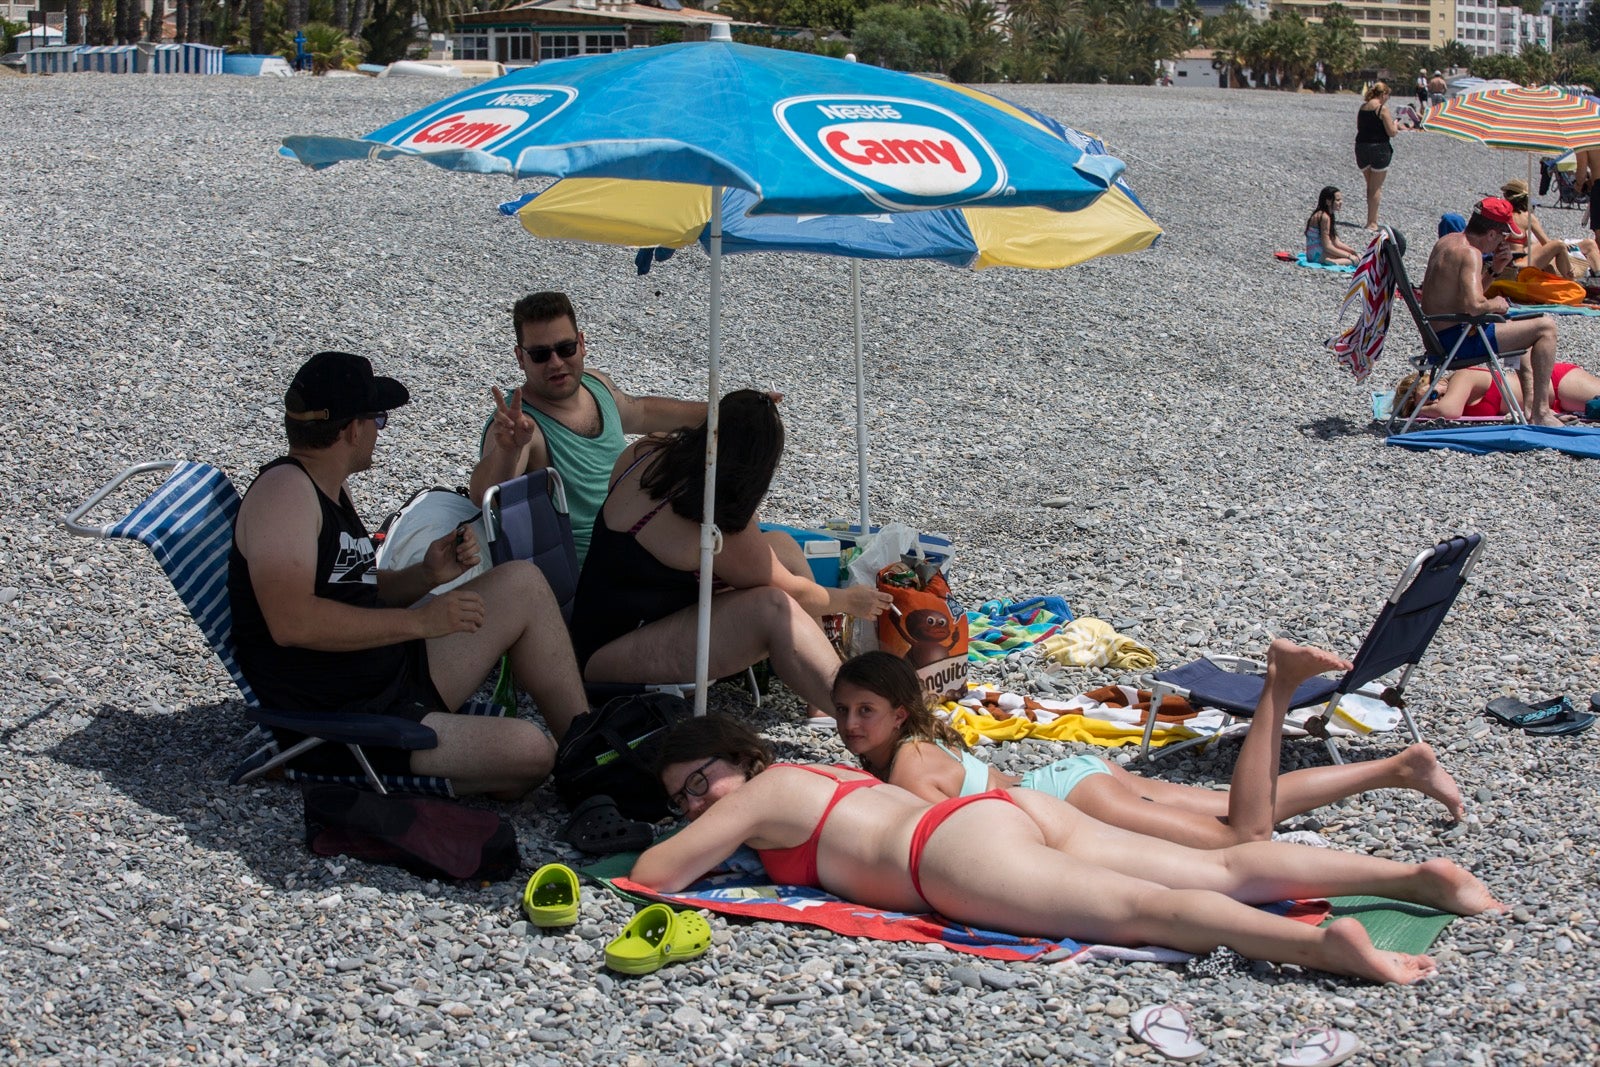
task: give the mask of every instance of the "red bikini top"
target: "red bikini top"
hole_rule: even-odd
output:
[[[832,779],[838,784],[814,830],[806,841],[800,845],[781,849],[756,850],[766,871],[775,884],[820,887],[817,861],[818,845],[823,828],[834,807],[846,796],[857,789],[885,784],[872,777],[842,780],[821,767],[799,764],[776,764],[772,767],[794,767]],[[839,769],[858,770],[844,765],[833,765]]]

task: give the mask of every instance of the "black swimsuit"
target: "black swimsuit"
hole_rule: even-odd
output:
[[[596,651],[625,634],[697,603],[699,582],[697,572],[676,569],[663,564],[638,542],[637,535],[671,500],[660,502],[624,532],[607,527],[603,504],[596,516],[589,551],[579,578],[570,633],[581,674]],[[611,492],[646,457],[641,455],[611,486]]]

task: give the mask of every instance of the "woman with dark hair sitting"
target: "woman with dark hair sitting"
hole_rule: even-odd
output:
[[[869,907],[911,913],[936,912],[953,921],[1018,934],[1128,945],[1156,944],[1202,954],[1224,944],[1251,958],[1290,963],[1382,982],[1413,983],[1437,970],[1428,956],[1378,950],[1358,921],[1345,916],[1322,929],[1247,905],[1336,894],[1385,896],[1464,915],[1506,910],[1479,880],[1443,858],[1412,864],[1328,849],[1260,840],[1205,852],[1112,827],[1047,794],[1031,789],[998,789],[934,804],[852,767],[773,763],[770,747],[735,719],[712,715],[679,722],[666,733],[657,759],[661,782],[676,810],[687,813],[691,825],[641,854],[629,877],[661,893],[681,891],[744,845],[754,848],[775,883],[814,886]]]
[[[570,630],[583,680],[592,683],[671,683],[694,677],[706,425],[644,438],[625,449],[615,467],[610,492],[595,521],[590,547],[579,580]],[[709,676],[725,677],[769,657],[779,678],[815,709],[831,708],[831,684],[840,660],[815,618],[828,609],[830,591],[785,567],[757,526],[756,510],[766,495],[784,447],[784,429],[773,397],[751,389],[725,395],[719,406],[719,450],[714,521],[723,535],[713,572],[724,589],[712,599]],[[880,611],[875,598],[860,613],[871,616]]]
[[[1354,265],[1361,254],[1340,240],[1336,232],[1336,213],[1344,204],[1340,189],[1330,185],[1321,190],[1316,207],[1307,220],[1304,229],[1307,262],[1315,264]]]

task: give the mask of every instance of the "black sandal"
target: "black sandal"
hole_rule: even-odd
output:
[[[562,833],[563,840],[582,851],[602,855],[641,851],[654,843],[654,828],[648,823],[625,819],[611,797],[596,795],[586,799],[577,806]]]

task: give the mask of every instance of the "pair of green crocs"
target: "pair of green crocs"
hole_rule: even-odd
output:
[[[676,911],[660,903],[647,906],[636,914],[619,936],[611,941],[605,949],[606,966],[623,974],[638,975],[653,973],[669,963],[682,962],[702,956],[710,946],[711,930],[705,918],[696,911]]]
[[[539,868],[526,884],[522,897],[522,908],[529,921],[542,928],[568,927],[575,924],[578,916],[579,888],[577,877],[573,869],[561,864],[548,864]]]

